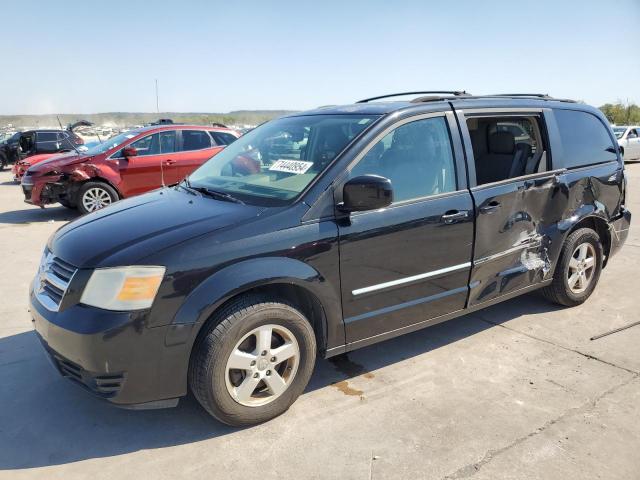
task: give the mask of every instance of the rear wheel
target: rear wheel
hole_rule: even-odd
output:
[[[113,203],[118,200],[118,195],[114,188],[107,184],[102,182],[93,182],[89,181],[82,185],[77,195],[77,208],[84,214],[89,213],[105,207]]]
[[[543,294],[550,300],[556,303],[567,306],[576,306],[586,301],[596,287],[602,269],[603,257],[602,245],[598,233],[588,228],[581,228],[570,234],[565,241],[556,269],[552,283],[543,289]]]
[[[189,384],[194,395],[202,406],[213,416],[226,424],[237,426],[257,424],[271,419],[285,412],[304,390],[313,371],[316,353],[316,343],[313,329],[302,313],[289,304],[273,301],[257,296],[246,296],[234,301],[221,312],[201,336],[194,349],[189,372]]]

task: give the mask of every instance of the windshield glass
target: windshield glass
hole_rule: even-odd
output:
[[[213,190],[231,195],[245,202],[267,205],[284,204],[301,193],[310,182],[328,166],[331,162],[347,145],[354,138],[374,121],[378,116],[346,115],[315,115],[284,118],[269,122],[249,132],[228,146],[190,175],[188,179],[190,187]]]
[[[616,137],[616,138],[620,139],[624,134],[627,129],[627,127],[613,127],[613,131]]]
[[[135,137],[139,133],[134,131],[130,131],[118,135],[108,139],[89,148],[85,153],[89,155],[95,155],[103,153],[122,144],[123,143],[128,140]]]

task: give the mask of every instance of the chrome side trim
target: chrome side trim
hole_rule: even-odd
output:
[[[393,305],[344,319],[345,324],[347,324],[367,319],[373,317],[394,312],[403,309],[427,303],[444,298],[449,296],[468,292],[468,287],[466,284],[465,286],[449,290],[433,295],[416,299],[399,304]]]
[[[538,248],[543,244],[539,241],[534,241],[532,242],[525,242],[503,251],[484,257],[474,260],[474,265],[482,264],[517,252],[524,249],[533,248]]]
[[[416,275],[374,285],[353,290],[351,295],[356,296],[397,286],[442,275],[448,273],[462,269],[471,267],[471,262],[465,262],[465,263],[448,267],[441,269]]]

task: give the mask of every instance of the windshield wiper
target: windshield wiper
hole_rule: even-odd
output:
[[[195,186],[188,184],[189,188],[198,192],[205,195],[222,200],[240,204],[244,205],[245,203],[241,200],[228,193],[215,190],[211,189],[207,187]]]
[[[186,177],[183,181],[178,184],[178,186],[184,189],[193,195],[202,196],[202,193],[200,192],[196,189],[192,187],[188,179]]]

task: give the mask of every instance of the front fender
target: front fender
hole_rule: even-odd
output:
[[[273,284],[287,284],[299,286],[316,297],[322,306],[326,322],[325,330],[327,336],[326,341],[327,349],[344,344],[344,329],[341,312],[341,303],[339,295],[317,270],[308,264],[295,259],[283,257],[264,257],[246,260],[226,267],[218,271],[205,280],[191,292],[174,317],[172,325],[198,325],[197,329],[189,328],[194,341],[198,330],[215,311],[228,300],[237,295],[257,287]]]
[[[217,308],[236,295],[259,286],[280,283],[293,284],[305,289],[317,297],[323,308],[326,324],[325,329],[327,333],[326,346],[335,350],[344,347],[345,339],[340,300],[320,273],[307,264],[295,259],[276,257],[265,257],[246,260],[226,267],[213,274],[192,291],[177,312],[172,322],[168,327],[165,339],[170,376],[175,391],[173,396],[181,396],[187,393],[188,369],[192,349],[201,329]]]

